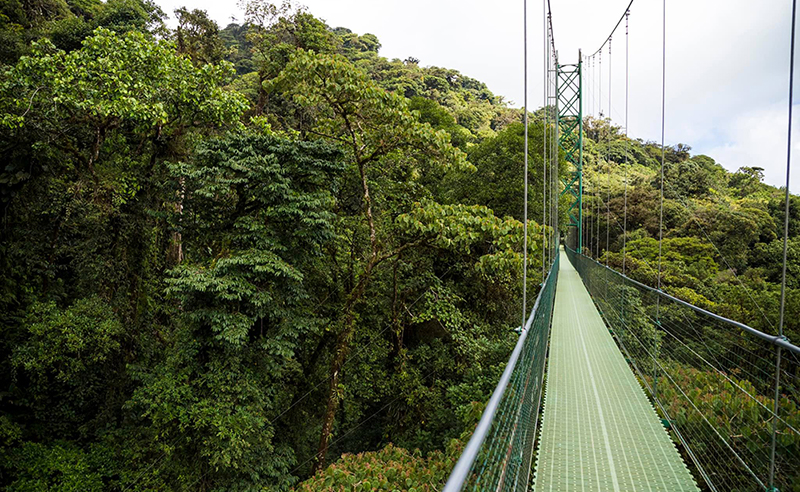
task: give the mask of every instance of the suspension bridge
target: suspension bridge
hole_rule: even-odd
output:
[[[792,15],[789,110],[783,273],[779,325],[775,334],[765,333],[671,296],[662,289],[661,241],[663,228],[666,1],[662,28],[661,157],[659,245],[655,287],[626,277],[625,259],[636,251],[627,251],[627,148],[625,158],[625,207],[622,217],[611,216],[609,191],[605,200],[597,183],[593,183],[593,215],[599,219],[604,205],[607,224],[617,223],[623,236],[621,273],[597,261],[602,256],[600,230],[585,222],[583,150],[584,65],[602,67],[602,53],[606,48],[610,59],[612,35],[625,28],[625,134],[628,110],[628,29],[632,0],[603,44],[589,58],[579,54],[576,64],[560,64],[556,48],[549,0],[543,1],[545,67],[542,224],[542,281],[532,310],[527,312],[527,281],[523,288],[523,319],[519,339],[481,419],[450,476],[444,490],[517,491],[800,491],[800,414],[800,349],[783,335],[788,218],[795,0]],[[525,97],[525,250],[527,255],[528,157],[527,89]],[[527,88],[527,4],[525,8],[525,83]],[[566,237],[559,238],[559,217],[567,216]],[[609,75],[607,106],[611,114],[611,79]],[[559,160],[569,165],[568,173],[559,172]],[[569,204],[566,212],[558,208],[565,196]],[[703,388],[696,383],[698,373],[706,379]],[[524,258],[524,276],[527,280],[528,257]],[[607,226],[605,251],[610,250]]]

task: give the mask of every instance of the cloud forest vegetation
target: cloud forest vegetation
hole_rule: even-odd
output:
[[[221,28],[201,10],[176,9],[176,28],[166,26],[164,12],[150,0],[1,0],[0,5],[0,397],[0,487],[10,491],[301,490],[440,490],[492,391],[516,342],[522,278],[522,113],[478,81],[454,70],[423,65],[419,59],[383,59],[378,37],[330,26],[303,8],[251,0],[243,20]],[[664,256],[665,290],[683,299],[773,334],[779,295],[783,193],[764,183],[758,166],[732,172],[681,144],[667,148]],[[587,179],[601,184],[610,170],[613,196],[621,196],[620,168],[629,154],[628,269],[632,277],[651,284],[656,253],[659,145],[625,137],[607,121],[586,120]],[[791,197],[787,335],[800,340],[800,198]],[[544,115],[553,108],[533,112],[530,124],[530,182],[541,183]],[[621,265],[621,233],[600,215],[600,238],[610,226],[610,243],[586,244],[614,266]],[[531,185],[529,232],[541,238],[542,186]],[[538,291],[542,242],[529,241],[529,293]],[[718,382],[687,370],[685,377],[713,387]],[[620,198],[612,199],[611,213],[622,214]]]

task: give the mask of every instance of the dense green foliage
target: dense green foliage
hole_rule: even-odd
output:
[[[330,28],[306,11],[258,2],[247,6],[247,23],[220,29],[200,10],[177,9],[178,28],[167,31],[154,4],[137,0],[94,2],[50,0],[41,3],[3,2],[0,30],[4,39],[0,83],[0,198],[4,212],[0,245],[0,375],[0,486],[12,490],[286,490],[342,453],[381,450],[374,456],[418,490],[435,487],[446,475],[462,434],[473,425],[515,340],[522,255],[521,203],[515,198],[487,201],[488,192],[453,190],[477,172],[467,154],[502,137],[495,147],[508,171],[493,182],[511,191],[520,189],[519,122],[503,130],[520,116],[481,84],[454,71],[380,58],[378,38]],[[346,459],[342,468],[362,480],[383,480]],[[531,242],[531,269],[539,268],[540,243]],[[436,450],[453,441],[447,458]],[[532,163],[542,149],[533,145]]]
[[[665,159],[662,282],[667,292],[687,301],[772,334],[777,332],[783,240],[784,191],[763,183],[763,168],[745,167],[731,174],[707,155],[691,156],[687,145],[679,144],[666,149]],[[626,138],[606,121],[588,120],[586,145],[587,155],[584,246],[587,254],[607,261],[617,270],[622,270],[623,222],[625,206],[625,164],[627,151],[627,209],[626,274],[649,285],[655,285],[657,277],[660,169],[661,150],[659,145]],[[790,207],[787,309],[787,336],[792,340],[800,340],[800,317],[790,315],[800,312],[800,259],[796,235],[800,230],[800,198],[792,196]]]
[[[405,450],[389,445],[377,452],[361,453],[357,455],[344,454],[341,460],[313,478],[303,483],[297,490],[306,491],[332,490],[337,491],[359,491],[382,490],[410,492],[430,492],[441,490],[462,448],[458,446],[451,446],[446,454],[436,450],[426,458],[421,457],[418,452],[412,454]]]
[[[417,59],[389,60],[380,56],[378,37],[328,25],[303,9],[254,1],[247,4],[245,22],[220,29],[202,10],[177,9],[178,28],[166,29],[163,14],[150,0],[1,0],[0,11],[0,203],[3,213],[0,243],[0,487],[17,490],[311,490],[335,486],[428,491],[439,488],[502,371],[519,325],[522,254],[522,112],[508,107],[482,83],[449,69],[421,66]],[[683,146],[669,153],[666,252],[667,289],[687,299],[769,331],[749,295],[774,319],[782,205],[778,191],[761,183],[756,167],[730,175],[706,156],[691,156]],[[654,280],[646,265],[654,256],[657,146],[631,141],[628,269],[637,279]],[[625,140],[604,123],[589,124],[587,151],[590,180],[624,162]],[[531,183],[541,182],[543,124],[535,117],[530,126]],[[789,310],[799,312],[800,243],[791,242]],[[529,242],[529,272],[541,269],[541,241]],[[531,186],[530,217],[541,217],[541,186]],[[609,258],[619,266],[620,235],[612,228]],[[541,236],[543,228],[531,220],[529,233]],[[798,316],[789,316],[791,333],[798,333]],[[800,229],[799,214],[790,224],[793,237]],[[611,211],[622,213],[617,191]],[[622,189],[616,172],[611,187]]]

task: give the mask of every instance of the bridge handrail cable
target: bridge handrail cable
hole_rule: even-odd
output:
[[[626,280],[642,288],[657,294],[706,316],[708,316],[718,321],[735,326],[743,330],[774,345],[790,351],[796,354],[800,355],[800,347],[793,344],[784,336],[769,335],[745,324],[714,313],[673,296],[662,290],[649,286],[631,278],[582,254],[575,251],[567,247],[572,253],[580,255],[596,263],[600,266],[622,277]]]
[[[462,490],[467,483],[476,460],[496,419],[501,402],[519,361],[535,319],[540,309],[549,309],[552,313],[552,305],[554,298],[554,285],[557,280],[559,262],[557,256],[538,294],[534,305],[499,381],[487,405],[475,430],[452,471],[442,492],[456,492]],[[542,302],[548,302],[548,306],[542,306]],[[540,388],[543,381],[538,381]],[[549,328],[549,312],[547,327]],[[524,479],[526,485],[528,480]]]

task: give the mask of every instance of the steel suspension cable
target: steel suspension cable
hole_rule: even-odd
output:
[[[544,94],[544,102],[542,107],[544,108],[544,123],[542,126],[542,286],[547,275],[547,267],[545,259],[547,248],[547,238],[546,234],[547,224],[547,122],[547,0],[542,0],[542,35],[544,44],[542,47],[542,61],[544,65],[544,77],[542,87]]]
[[[592,187],[590,193],[592,196],[592,202],[589,206],[591,209],[592,215],[591,222],[589,222],[589,255],[592,256],[594,255],[594,180],[591,181]]]
[[[523,0],[523,56],[524,60],[523,65],[524,92],[523,101],[523,108],[524,114],[523,118],[524,128],[524,186],[523,227],[524,231],[523,244],[523,292],[522,315],[521,327],[524,327],[526,319],[527,303],[527,277],[528,243],[528,114],[527,99],[528,95],[527,38],[527,0]]]
[[[610,242],[610,199],[611,195],[610,184],[611,171],[610,160],[611,132],[612,102],[612,81],[611,48],[611,39],[609,36],[608,45],[608,52],[609,58],[608,62],[609,78],[609,129],[607,139],[606,157],[607,175],[607,200],[606,204],[607,212],[606,235],[606,249],[605,253],[606,259],[606,266],[608,266],[608,262]]]
[[[624,176],[624,194],[622,244],[622,273],[624,277],[626,273],[627,239],[627,210],[628,188],[628,150],[629,152],[628,123],[629,86],[629,11],[626,11],[625,48],[625,114],[624,123],[625,127],[624,131],[625,145]],[[626,327],[626,320],[627,296],[623,293],[622,311],[621,316],[622,325]],[[691,457],[697,463],[692,452]],[[689,449],[687,445],[685,449]]]
[[[790,193],[791,150],[792,140],[792,115],[794,64],[796,14],[796,0],[792,0],[792,7],[789,83],[787,135],[787,155],[785,188],[784,227],[781,289],[778,336],[784,339],[785,300],[786,288],[787,256],[789,227]],[[769,484],[771,490],[777,490],[774,485],[775,471],[775,459],[777,428],[777,418],[773,418],[772,427]],[[776,350],[776,361],[775,384],[773,407],[773,413],[777,417],[780,392],[781,355],[781,349],[779,345]]]
[[[590,104],[590,114],[595,115],[595,104],[596,100],[594,92],[595,76],[595,64],[596,60],[592,56],[590,66],[590,74],[588,88],[589,88]]]
[[[666,0],[662,0],[662,79],[661,112],[661,168],[659,218],[658,264],[657,288],[661,292],[662,262],[663,222],[664,182],[665,152],[665,78],[666,56]],[[660,322],[660,296],[658,296],[656,306],[656,315],[657,322]],[[653,389],[654,396],[657,397],[657,377],[654,366]]]
[[[544,165],[548,166],[548,180],[547,185],[550,198],[548,203],[549,215],[550,220],[548,226],[550,227],[548,243],[551,253],[550,263],[554,260],[555,251],[553,247],[553,239],[554,229],[552,229],[553,219],[553,208],[554,192],[552,184],[553,175],[553,171],[551,167],[552,154],[552,150],[550,146],[554,131],[550,126],[550,113],[549,109],[550,95],[550,71],[549,46],[546,52],[545,69],[546,93],[544,110],[547,118],[547,127],[549,131],[550,139],[545,139],[544,143],[547,150],[547,158]],[[549,41],[549,34],[546,32],[545,35]]]
[[[600,221],[602,198],[602,191],[600,183],[600,176],[598,172],[597,181],[597,197],[596,204],[597,202],[596,213],[596,222],[597,226],[596,239],[596,254],[595,258],[599,259],[600,255]]]
[[[558,242],[560,239],[560,198],[561,194],[560,177],[559,149],[558,142],[558,105],[556,91],[556,81],[557,75],[554,55],[551,53],[552,81],[551,87],[552,93],[552,98],[555,103],[552,108],[556,119],[554,126],[555,132],[551,142],[551,155],[552,165],[555,171],[553,182],[555,193],[554,197],[555,203],[556,249],[556,253],[558,256]]]
[[[666,51],[665,47],[666,37],[665,33],[666,21],[666,0],[662,0],[662,80],[661,103],[661,151],[660,185],[659,220],[658,272],[657,287],[661,291],[662,252],[663,228],[663,202],[665,155],[665,82]]]
[[[630,9],[634,0],[631,0],[625,10],[623,14],[620,18],[611,32],[600,47],[591,55],[593,56],[601,51],[605,45],[605,44],[610,42],[612,37],[614,33],[619,27],[622,21],[626,16]]]
[[[586,221],[588,226],[587,229],[587,240],[584,244],[584,247],[587,251],[586,256],[592,258],[594,249],[592,239],[594,226],[593,209],[593,197],[594,183],[587,175],[585,188],[587,191],[587,198],[592,198],[586,202]]]
[[[561,194],[560,179],[559,146],[558,148],[558,103],[556,97],[556,81],[557,75],[554,55],[551,55],[551,62],[553,82],[551,86],[553,97],[555,103],[552,108],[556,117],[555,132],[551,142],[551,157],[555,171],[554,183],[555,195],[555,212],[556,234],[556,240],[560,240],[560,198]],[[557,252],[558,255],[558,247]]]
[[[628,153],[629,149],[628,128],[629,83],[629,16],[630,12],[626,10],[625,39],[625,150],[624,185],[624,202],[623,223],[622,272],[624,276],[626,272],[626,251],[627,229],[628,168]]]
[[[597,76],[598,86],[596,97],[598,100],[598,117],[601,118],[603,117],[602,108],[602,96],[601,98],[602,90],[602,52],[600,52],[598,62],[598,72]]]
[[[552,25],[552,13],[551,9],[550,0],[546,0],[547,6],[548,28],[550,35],[550,44],[556,64],[558,66],[558,53],[555,48],[554,35],[554,31]]]
[[[663,223],[664,178],[665,156],[665,83],[666,50],[665,47],[666,37],[665,33],[666,21],[666,0],[662,0],[662,80],[661,103],[661,151],[660,185],[659,220],[658,262],[658,268],[657,289],[661,291],[662,257]]]
[[[781,295],[779,327],[779,336],[783,336],[785,305],[786,277],[787,265],[787,257],[789,226],[790,198],[790,183],[792,132],[792,110],[793,88],[794,62],[795,23],[796,7],[796,0],[793,0],[792,21],[791,48],[788,114],[787,157],[785,191],[785,206],[782,272]]]
[[[592,84],[592,79],[593,69],[592,71],[593,58],[587,58],[587,100],[589,107],[588,114],[592,115],[594,109],[592,96],[594,92],[591,90]]]
[[[600,110],[597,106],[598,101],[596,87],[597,89],[597,57],[592,57],[592,79],[591,83],[592,95],[592,113],[594,113],[594,117],[597,118],[597,116],[600,112]]]

